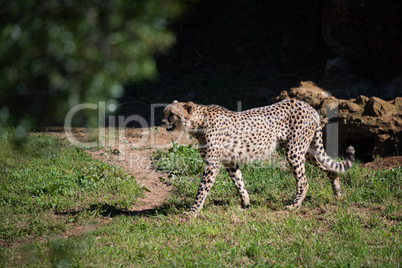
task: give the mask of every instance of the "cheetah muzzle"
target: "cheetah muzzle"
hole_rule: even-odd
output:
[[[184,103],[175,101],[164,109],[164,118],[162,122],[167,131],[183,130],[198,140],[199,146],[198,150],[204,162],[203,176],[194,203],[187,214],[195,216],[202,208],[208,193],[212,186],[222,163],[235,185],[241,198],[242,207],[246,208],[250,206],[249,197],[244,184],[239,164],[260,158],[266,158],[275,148],[278,142],[283,142],[286,150],[286,158],[296,179],[296,196],[287,209],[294,210],[299,208],[306,194],[308,187],[305,171],[305,161],[323,170],[330,179],[333,191],[335,196],[340,196],[341,192],[338,173],[347,171],[353,164],[355,151],[351,145],[347,148],[344,161],[336,162],[329,158],[323,147],[322,128],[319,115],[311,106],[301,101],[287,99],[272,105],[253,109],[241,112],[234,112],[217,105],[201,105],[190,102]]]
[[[175,124],[171,124],[167,126],[166,129],[169,133],[170,132],[174,131],[176,127]]]

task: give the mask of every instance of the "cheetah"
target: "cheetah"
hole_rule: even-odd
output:
[[[202,105],[191,102],[181,102],[175,101],[164,109],[164,116],[162,124],[168,132],[176,130],[183,130],[193,137],[198,140],[198,150],[203,160],[204,166],[202,178],[193,204],[187,214],[195,217],[202,208],[208,193],[212,186],[222,163],[236,187],[241,198],[241,207],[246,208],[250,207],[249,196],[244,184],[239,164],[259,158],[262,159],[268,156],[275,148],[280,141],[285,147],[287,160],[296,180],[296,195],[291,204],[285,208],[289,210],[295,210],[299,209],[308,189],[308,184],[305,172],[305,161],[323,170],[329,178],[335,197],[341,196],[341,192],[338,173],[347,171],[353,164],[355,151],[351,145],[347,148],[344,161],[336,162],[330,159],[323,147],[322,128],[319,115],[316,110],[306,103],[301,101],[289,99],[271,105],[239,112],[234,112],[217,105]]]

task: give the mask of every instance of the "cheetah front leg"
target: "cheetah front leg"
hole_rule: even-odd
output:
[[[208,161],[204,161],[204,168],[203,175],[198,191],[196,195],[195,200],[192,206],[188,212],[185,212],[185,214],[194,216],[195,217],[202,208],[208,194],[213,184],[217,174],[218,173],[220,168],[220,164],[219,161],[213,160],[214,161],[210,161],[206,160]]]
[[[241,171],[238,165],[233,163],[226,163],[228,164],[224,164],[225,168],[235,185],[241,198],[241,204],[242,208],[248,208],[250,207],[249,196],[245,187]]]

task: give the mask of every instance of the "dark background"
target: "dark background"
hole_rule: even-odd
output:
[[[336,97],[345,98],[356,97],[361,94],[391,99],[401,94],[402,54],[402,28],[401,3],[397,1],[341,1],[337,0],[283,1],[279,0],[263,1],[222,1],[204,0],[192,5],[188,12],[170,25],[177,37],[177,42],[166,54],[157,56],[158,78],[151,82],[135,83],[125,86],[125,93],[121,100],[120,112],[124,114],[139,113],[149,110],[149,103],[162,102],[169,103],[176,99],[180,101],[190,100],[206,104],[216,103],[232,109],[237,109],[237,102],[241,100],[243,109],[270,104],[272,98],[281,91],[297,86],[300,81],[310,80],[317,83]],[[332,66],[326,63],[334,59],[340,59],[340,64]]]
[[[297,0],[293,1],[273,0],[215,0],[83,1],[79,4],[68,0],[51,1],[45,0],[37,3],[0,1],[1,38],[3,45],[0,50],[0,124],[19,125],[24,118],[29,118],[34,126],[63,125],[65,114],[77,103],[104,101],[117,104],[117,115],[140,114],[150,123],[151,104],[190,100],[205,104],[219,104],[231,109],[237,109],[240,100],[242,109],[270,104],[273,97],[282,91],[297,86],[302,81],[311,80],[336,97],[349,99],[362,95],[379,97],[389,100],[402,95],[402,0]],[[116,80],[124,85],[123,92],[116,94],[110,91]],[[126,70],[131,63],[138,64],[138,73],[132,76]],[[77,125],[87,125],[89,113],[77,120]],[[66,45],[75,43],[75,51],[66,51]],[[121,40],[110,38],[111,33],[120,35]],[[177,39],[170,45],[169,33]],[[60,37],[51,29],[60,29]],[[162,115],[161,108],[155,112]]]

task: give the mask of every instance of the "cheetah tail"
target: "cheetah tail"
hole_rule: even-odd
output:
[[[353,164],[355,157],[355,150],[353,146],[349,146],[346,150],[345,157],[344,161],[340,162],[336,162],[331,159],[324,150],[322,138],[322,132],[317,130],[316,136],[312,143],[313,146],[308,151],[313,154],[317,159],[327,170],[335,172],[344,172],[348,170]]]

